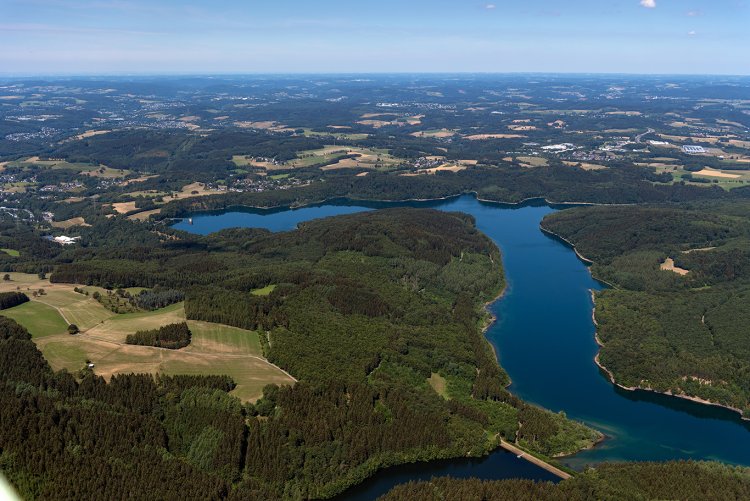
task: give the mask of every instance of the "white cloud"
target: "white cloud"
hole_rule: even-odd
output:
[[[640,5],[646,8],[655,8],[656,6],[656,0],[641,0],[640,3]]]
[[[696,36],[697,34],[697,32],[693,30],[692,30],[688,32],[688,36]]]
[[[491,3],[485,5],[485,9],[491,10],[496,8],[496,5]]]

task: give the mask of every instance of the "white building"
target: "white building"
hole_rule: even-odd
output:
[[[61,236],[57,236],[52,239],[53,241],[58,243],[62,245],[67,245],[74,244],[77,240],[81,238],[80,236],[75,237]]]
[[[701,146],[695,145],[683,145],[681,150],[685,153],[690,154],[701,154],[706,152],[705,148]]]

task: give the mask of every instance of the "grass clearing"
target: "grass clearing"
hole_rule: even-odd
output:
[[[0,282],[0,292],[19,290],[23,291],[45,289],[46,294],[13,308],[2,310],[1,314],[15,320],[29,330],[33,339],[54,369],[80,370],[88,359],[95,364],[94,372],[108,378],[117,373],[156,373],[175,374],[230,375],[238,385],[232,394],[245,401],[253,401],[260,397],[265,384],[291,384],[295,381],[284,372],[263,359],[259,333],[219,324],[191,320],[187,321],[192,333],[192,343],[184,349],[174,350],[124,344],[126,336],[138,330],[154,329],[168,324],[185,321],[184,303],[178,303],[156,311],[124,314],[115,314],[89,296],[73,292],[73,284],[55,284],[31,274],[11,273],[11,281]],[[69,335],[67,331],[68,323],[74,323],[82,329],[79,335]],[[137,293],[143,288],[130,288],[131,295]],[[100,288],[84,287],[90,293]],[[273,285],[260,290],[271,292]]]
[[[262,350],[259,337],[257,332],[219,324],[190,320],[188,324],[192,334],[192,342],[185,350],[191,352],[240,354],[262,356]]]
[[[346,126],[327,126],[330,128],[335,130],[323,132],[314,131],[308,128],[303,129],[305,137],[334,137],[339,140],[352,141],[367,139],[370,135],[366,133],[339,132],[339,128]]]
[[[149,330],[158,328],[165,325],[182,322],[186,320],[183,303],[178,303],[155,311],[134,313],[116,314],[110,312],[110,316],[107,320],[96,325],[86,331],[86,335],[93,336],[111,341],[124,342],[126,336],[140,330]]]
[[[75,217],[67,220],[61,221],[56,221],[51,223],[52,227],[63,229],[68,229],[74,226],[92,226],[85,222],[84,217]]]
[[[100,166],[92,169],[92,170],[82,172],[82,174],[92,177],[106,179],[114,179],[123,178],[132,173],[128,170],[120,169],[115,169],[108,167],[104,166]]]
[[[161,211],[161,209],[154,209],[141,212],[128,216],[128,219],[138,221],[145,221],[149,219],[151,215],[159,214]]]
[[[69,162],[63,159],[43,159],[38,156],[34,156],[21,160],[8,162],[8,166],[24,168],[32,166],[32,165],[46,167],[55,170],[70,170],[78,172],[83,175],[87,175],[95,177],[112,178],[118,178],[127,176],[131,173],[129,170],[121,169],[114,169],[104,165],[81,162]]]
[[[275,166],[276,169],[282,169],[306,167],[320,163],[329,162],[323,169],[327,170],[339,168],[352,168],[356,167],[370,169],[390,168],[400,164],[402,160],[389,154],[387,149],[328,145],[321,149],[305,151],[298,153],[298,158],[279,166]]]
[[[547,166],[548,162],[546,158],[542,157],[532,156],[519,156],[515,158],[519,162],[521,162],[521,165],[525,167],[538,167]]]
[[[446,129],[433,129],[431,130],[419,131],[411,133],[410,135],[415,137],[438,138],[446,138],[454,136],[458,133],[452,130]]]
[[[708,187],[717,185],[726,190],[730,190],[734,188],[745,186],[750,183],[750,165],[748,165],[748,170],[728,170],[724,171],[707,167],[698,172],[690,172],[684,169],[684,166],[675,164],[675,165],[660,163],[636,163],[636,165],[644,166],[654,168],[657,173],[668,173],[672,175],[672,180],[670,185],[681,181],[694,186]],[[710,180],[712,182],[696,182],[690,179],[695,177]]]
[[[111,130],[90,130],[78,135],[71,138],[73,140],[80,140],[100,135],[106,134],[112,132]]]
[[[480,140],[501,139],[514,139],[525,138],[528,136],[517,134],[495,133],[489,133],[487,134],[475,134],[469,135],[464,137],[464,139],[474,141]]]
[[[35,341],[40,338],[62,334],[67,335],[66,331],[68,324],[54,307],[48,305],[37,301],[31,301],[15,307],[0,311],[1,315],[11,318],[28,329]]]
[[[2,248],[0,251],[1,251],[13,257],[18,257],[20,256],[20,252],[19,251],[14,249]]]
[[[432,373],[430,378],[426,380],[436,393],[437,393],[445,399],[449,399],[447,388],[447,383],[446,379],[442,376],[436,373]]]
[[[401,174],[405,176],[429,175],[433,175],[439,172],[459,172],[463,170],[467,169],[467,165],[460,163],[445,163],[441,165],[436,167],[425,169],[421,169],[413,172]]]
[[[266,296],[273,292],[277,286],[276,284],[270,284],[268,286],[251,291],[251,294],[258,296]]]
[[[223,191],[216,189],[211,189],[207,187],[202,183],[198,182],[196,182],[183,186],[180,192],[174,192],[169,197],[165,197],[165,202],[173,200],[178,200],[187,198],[204,196],[223,193]]]
[[[283,124],[273,121],[237,121],[233,123],[238,127],[243,128],[265,130],[271,132],[292,132],[295,130],[290,128]]]
[[[737,179],[743,176],[736,174],[732,174],[718,170],[712,169],[707,167],[699,171],[694,173],[694,175],[723,178],[732,179]]]
[[[567,166],[571,166],[581,168],[581,169],[590,171],[593,170],[603,170],[609,168],[603,165],[583,162],[563,161],[562,163]]]
[[[112,208],[119,214],[125,214],[133,211],[137,209],[135,200],[130,202],[120,202],[112,204]]]

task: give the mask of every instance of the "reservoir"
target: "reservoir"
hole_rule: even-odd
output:
[[[602,289],[570,247],[540,231],[539,225],[544,216],[559,209],[536,203],[517,206],[479,202],[471,195],[441,201],[379,204],[341,201],[297,209],[249,210],[194,214],[192,226],[186,220],[176,224],[176,228],[205,235],[228,227],[261,227],[276,231],[292,230],[299,223],[311,219],[393,206],[413,206],[468,213],[475,217],[478,229],[490,237],[501,249],[508,287],[504,296],[489,307],[499,320],[488,329],[487,336],[496,349],[501,363],[512,379],[511,391],[523,399],[556,412],[563,411],[571,418],[582,421],[604,433],[608,438],[595,448],[560,461],[577,470],[603,461],[688,459],[715,460],[750,466],[750,424],[731,411],[662,395],[621,390],[609,383],[594,363],[597,346],[595,342],[590,290]],[[404,481],[443,475],[492,479],[515,477],[550,479],[547,473],[501,449],[483,459],[462,459],[396,467],[381,472],[346,494],[346,498],[371,499]]]

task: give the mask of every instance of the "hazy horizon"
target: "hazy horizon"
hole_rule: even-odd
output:
[[[491,71],[483,72],[475,71],[455,72],[443,71],[401,72],[397,71],[343,72],[241,72],[235,73],[223,72],[209,73],[193,72],[153,73],[148,72],[98,73],[31,73],[23,74],[5,73],[0,70],[0,77],[8,79],[61,78],[65,79],[86,78],[182,78],[231,78],[254,77],[360,77],[369,76],[374,77],[397,76],[453,76],[458,77],[487,76],[557,76],[574,78],[579,77],[607,77],[611,76],[628,77],[647,77],[651,78],[666,77],[697,78],[750,78],[750,74],[710,73],[638,73],[616,72],[547,72],[539,71],[513,72]]]
[[[750,16],[750,7],[746,0],[585,0],[564,4],[558,0],[498,1],[414,0],[406,3],[393,0],[354,3],[341,0],[264,2],[219,1],[129,0],[0,0],[0,41],[5,49],[0,56],[0,74],[7,76],[139,76],[282,74],[505,73],[749,76],[750,72],[750,39],[745,32]]]

